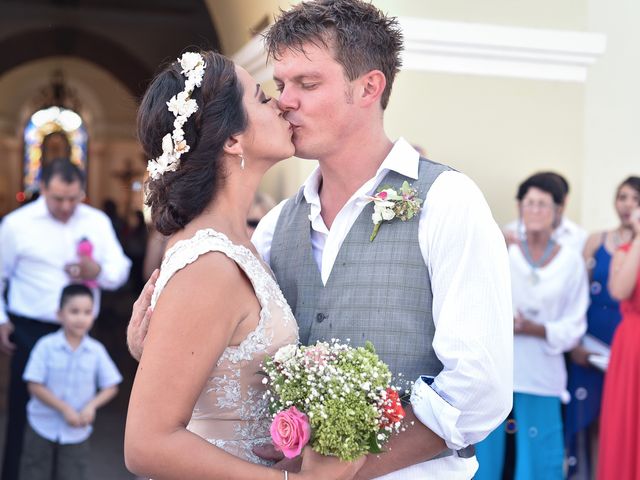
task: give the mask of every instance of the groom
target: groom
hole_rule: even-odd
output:
[[[510,410],[512,390],[512,318],[508,264],[504,240],[479,189],[465,175],[421,157],[402,137],[393,143],[383,130],[383,117],[395,75],[399,70],[402,39],[397,22],[362,0],[323,0],[302,2],[283,14],[266,34],[267,49],[274,62],[274,78],[280,94],[279,103],[292,127],[297,157],[319,160],[319,165],[294,197],[281,203],[262,220],[253,237],[256,248],[269,263],[299,323],[301,343],[313,343],[319,339],[338,338],[359,346],[369,339],[393,372],[416,382],[413,387],[406,431],[392,439],[386,454],[369,456],[358,478],[412,479],[425,478],[470,479],[477,469],[473,446],[501,423]],[[383,185],[398,189],[406,179],[424,201],[420,215],[404,222],[396,219],[382,223],[376,238],[371,242],[373,206],[362,200]],[[133,353],[139,350],[144,336],[149,287],[135,305],[129,338]]]

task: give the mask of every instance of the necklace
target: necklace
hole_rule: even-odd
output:
[[[540,279],[538,274],[537,269],[545,263],[548,259],[553,251],[555,245],[555,241],[550,237],[548,241],[544,251],[542,255],[538,261],[534,261],[529,248],[528,242],[525,237],[522,242],[524,256],[528,263],[532,267],[530,277],[530,281],[533,285],[537,285]]]
[[[623,228],[618,228],[618,229],[612,231],[612,242],[614,247],[614,251],[618,249],[621,245],[628,242],[627,237],[624,233],[629,231],[627,229]]]

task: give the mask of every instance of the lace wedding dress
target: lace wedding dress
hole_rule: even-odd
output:
[[[268,267],[247,248],[234,244],[223,234],[211,229],[197,231],[192,238],[178,242],[166,252],[151,303],[154,307],[165,285],[176,272],[193,262],[201,255],[211,252],[222,252],[243,270],[251,282],[261,306],[260,318],[257,327],[237,346],[227,347],[212,370],[195,406],[187,429],[226,451],[234,455],[254,463],[267,463],[252,453],[252,447],[259,444],[270,442],[269,428],[271,421],[268,410],[268,403],[264,396],[265,388],[262,382],[263,376],[258,373],[261,369],[260,365],[266,355],[272,355],[281,347],[298,341],[297,325],[290,309]]]

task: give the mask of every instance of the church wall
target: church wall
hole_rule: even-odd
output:
[[[7,213],[16,208],[19,204],[15,196],[21,184],[21,173],[22,143],[17,140],[10,132],[0,130],[0,216],[4,216]]]
[[[419,0],[374,0],[373,3],[380,9],[393,15],[409,16],[461,22],[483,23],[500,25],[550,29],[571,30],[585,30],[587,25],[588,4],[587,0],[565,0],[561,2],[553,0],[540,0],[536,1],[526,0],[515,1],[511,0],[484,0],[480,2],[469,0]]]
[[[608,40],[607,53],[592,69],[586,89],[584,184],[581,201],[582,220],[589,229],[598,229],[617,226],[617,220],[613,207],[615,189],[622,180],[631,174],[640,176],[640,65],[637,61],[640,42],[640,32],[637,26],[637,20],[640,16],[640,6],[638,2],[628,1],[611,3],[604,0],[589,0],[589,30],[606,32]]]
[[[252,31],[256,26],[261,25],[267,16],[269,24],[273,22],[273,17],[281,8],[286,9],[290,4],[297,3],[280,0],[242,0],[238,1],[224,0],[205,0],[220,40],[222,52],[226,55],[232,55],[243,47],[252,37],[256,32]]]
[[[91,157],[94,161],[89,174],[89,189],[91,196],[91,203],[101,209],[105,200],[110,199],[116,202],[120,215],[142,209],[142,191],[132,192],[132,184],[135,180],[142,181],[146,167],[146,160],[143,156],[137,141],[132,139],[111,139],[98,139],[91,148]]]
[[[403,136],[412,143],[422,147],[430,159],[449,165],[470,176],[479,186],[490,204],[495,218],[502,225],[516,216],[515,195],[518,184],[533,171],[551,169],[566,175],[571,185],[572,193],[567,213],[569,217],[578,219],[579,194],[581,186],[583,95],[583,86],[578,84],[423,72],[401,72],[397,79],[385,119],[386,130],[393,139]]]

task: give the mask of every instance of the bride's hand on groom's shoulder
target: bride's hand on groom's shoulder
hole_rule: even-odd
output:
[[[151,276],[145,285],[140,295],[133,305],[130,321],[127,330],[127,345],[132,356],[139,361],[142,355],[144,345],[144,341],[147,333],[152,312],[151,305],[151,300],[157,279],[160,271],[156,269]]]

